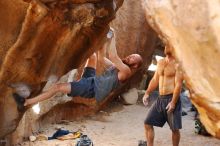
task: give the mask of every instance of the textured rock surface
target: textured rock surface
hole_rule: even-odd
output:
[[[135,0],[126,0],[116,14],[116,17],[110,25],[115,29],[117,44],[118,55],[122,58],[132,53],[138,53],[142,55],[144,59],[145,66],[149,65],[151,61],[151,56],[154,50],[155,43],[157,39],[156,35],[149,26],[145,18],[145,14],[144,7],[142,7],[141,3]],[[40,103],[41,111],[38,115],[33,112],[32,109],[28,110],[22,120],[19,126],[16,131],[9,138],[13,145],[21,141],[22,141],[21,137],[28,137],[31,133],[36,131],[42,127],[39,125],[43,125],[46,123],[58,123],[64,119],[69,120],[73,120],[81,116],[90,115],[103,108],[109,100],[121,93],[122,89],[120,88],[114,92],[109,95],[101,104],[97,104],[94,100],[87,100],[77,97],[76,96],[72,102],[72,99],[65,96],[59,95],[46,101]],[[142,72],[137,74],[133,79],[128,81],[128,82],[123,88],[129,88],[135,82],[140,81]],[[73,71],[70,73],[69,77],[63,77],[62,82],[71,81],[74,77],[74,73],[77,77],[82,71],[82,66],[77,72]],[[98,62],[98,73],[101,73],[103,65],[102,62]],[[129,23],[134,20],[135,20],[133,24]],[[137,77],[138,75],[139,79]]]
[[[126,105],[127,104],[136,104],[138,99],[138,92],[136,88],[132,88],[130,89],[126,92],[121,95],[121,96],[124,100]]]
[[[145,11],[143,6],[142,3],[144,0],[126,0],[116,14],[116,18],[112,21],[111,26],[115,29],[116,33],[117,44],[117,49],[119,54],[122,58],[134,52],[142,55],[145,63],[145,66],[148,66],[151,61],[152,52],[155,50],[153,41],[154,42],[156,38],[157,37],[149,26],[146,19],[145,18]]]
[[[23,113],[18,112],[14,101],[12,95],[15,91],[14,87],[18,87],[24,84],[30,88],[31,97],[39,93],[46,82],[51,75],[58,77],[66,73],[73,68],[77,67],[95,50],[99,49],[100,45],[102,45],[104,36],[108,30],[108,23],[114,18],[117,8],[122,4],[123,0],[110,0],[106,1],[98,0],[72,0],[68,1],[64,0],[26,0],[27,4],[20,0],[2,0],[0,3],[0,16],[1,20],[0,28],[1,38],[0,45],[1,49],[0,54],[1,55],[0,64],[1,68],[0,73],[0,116],[0,137],[13,131],[16,127]]]
[[[198,109],[201,116],[201,119],[208,131],[214,136],[220,138],[220,77],[219,79],[220,71],[220,66],[219,62],[220,54],[220,4],[218,0],[183,0],[162,0],[146,0],[144,4],[146,8],[147,19],[164,40],[173,46],[173,52],[183,67],[185,73],[188,86],[191,90],[192,96],[192,100]]]
[[[32,97],[40,93],[47,81],[51,79],[56,79],[63,75],[73,68],[78,68],[92,52],[99,49],[103,43],[108,27],[109,22],[113,19],[117,10],[121,5],[124,0],[67,0],[23,0],[12,0],[10,1],[4,0],[0,2],[0,18],[4,20],[0,25],[0,41],[0,68],[0,90],[5,92],[0,92],[0,125],[1,137],[15,130],[24,112],[18,112],[12,94],[18,90],[23,85],[27,85],[30,91],[23,93]],[[155,42],[157,38],[155,34],[146,22],[144,10],[140,2],[133,0],[126,0],[116,19],[112,24],[116,31],[117,46],[120,57],[124,57],[129,54],[134,53],[140,53],[144,58],[147,66],[150,62]],[[35,124],[56,120],[58,121],[64,118],[70,119],[76,115],[91,114],[101,108],[113,97],[121,92],[121,88],[119,90],[111,94],[102,104],[91,107],[87,107],[77,103],[81,100],[70,101],[73,99],[60,96],[41,103],[41,113],[37,116],[30,109],[25,115],[18,128],[16,133],[8,138],[14,142],[24,136],[28,136],[28,132],[32,132],[37,129],[39,125],[34,125],[37,119],[42,121]],[[141,75],[140,78],[129,81],[126,86],[130,86],[133,82],[141,79]],[[135,21],[133,25],[129,22]],[[66,81],[65,76],[63,81]],[[47,115],[46,113],[51,110]]]

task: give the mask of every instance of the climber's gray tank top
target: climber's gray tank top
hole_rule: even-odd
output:
[[[105,71],[101,76],[97,76],[94,81],[95,83],[95,97],[97,101],[102,101],[111,91],[119,86],[118,74],[118,70],[114,67],[111,67]]]

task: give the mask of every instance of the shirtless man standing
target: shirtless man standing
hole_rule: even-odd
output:
[[[171,53],[171,51],[169,47],[165,47],[165,51],[164,52],[166,56],[166,57],[158,62],[157,69],[152,79],[149,84],[148,88],[145,93],[143,100],[144,105],[148,105],[149,99],[149,94],[159,86],[159,94],[160,94],[157,100],[151,107],[145,120],[145,132],[147,140],[147,146],[153,146],[154,136],[154,130],[153,126],[163,127],[163,125],[167,122],[169,125],[172,132],[172,140],[173,146],[178,146],[179,144],[180,138],[180,134],[179,129],[183,128],[182,127],[181,110],[181,102],[179,97],[181,90],[183,78],[182,73],[174,58]]]

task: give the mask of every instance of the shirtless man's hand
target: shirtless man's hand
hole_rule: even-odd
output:
[[[175,104],[171,102],[170,101],[166,107],[168,113],[169,113],[173,112],[175,108]]]
[[[146,107],[149,103],[149,95],[147,94],[145,94],[143,98],[143,103]]]

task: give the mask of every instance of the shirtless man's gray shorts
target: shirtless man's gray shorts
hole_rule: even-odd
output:
[[[182,112],[181,107],[181,103],[180,99],[177,101],[176,106],[173,112],[169,113],[167,113],[166,107],[168,104],[172,99],[173,94],[171,94],[167,95],[159,96],[157,100],[155,102],[150,108],[148,112],[147,116],[145,120],[145,124],[151,125],[154,126],[163,127],[163,125],[167,122],[172,130],[182,129],[182,118],[181,114]]]

